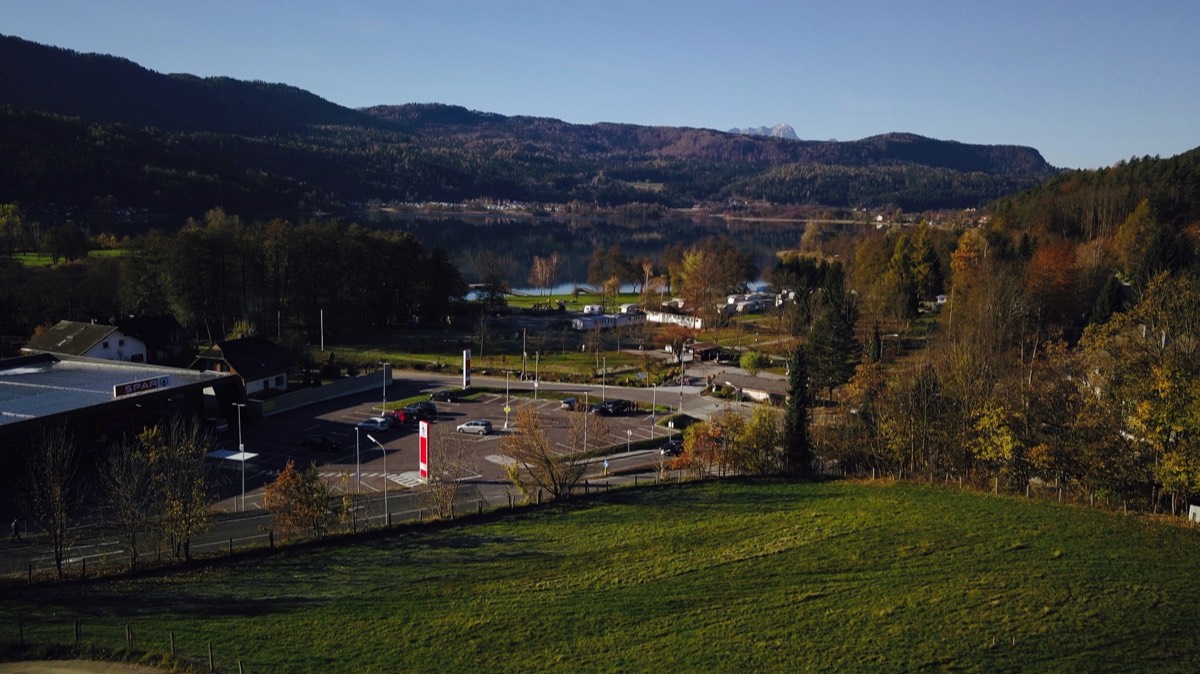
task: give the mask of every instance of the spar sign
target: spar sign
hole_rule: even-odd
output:
[[[167,388],[170,384],[170,379],[169,375],[164,375],[147,379],[121,384],[114,385],[113,390],[114,397],[118,397],[161,389]]]
[[[419,426],[419,476],[421,480],[428,480],[428,435],[429,423],[426,421],[420,421]]]
[[[470,387],[471,379],[471,350],[466,348],[463,352],[463,373],[462,386],[464,389]]]

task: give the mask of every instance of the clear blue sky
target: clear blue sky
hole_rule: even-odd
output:
[[[721,129],[789,122],[801,138],[850,140],[896,130],[963,142],[1032,145],[1056,166],[1095,168],[1140,155],[1171,156],[1200,145],[1200,3],[1195,0],[1002,1],[985,3],[970,0],[721,2],[457,0],[328,0],[264,1],[0,0],[0,33],[80,51],[120,55],[153,70],[289,83],[348,107],[435,101],[501,114],[554,117],[574,123],[617,122]]]

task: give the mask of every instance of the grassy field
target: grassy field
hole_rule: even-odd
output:
[[[51,256],[47,254],[33,253],[18,253],[14,257],[27,267],[37,267],[50,266],[54,263]],[[95,249],[88,252],[88,256],[97,258],[104,257],[118,257],[126,254],[126,249]],[[60,258],[59,263],[65,262],[65,258]]]
[[[1200,576],[1195,569],[1200,543],[1194,530],[1098,511],[922,487],[833,482],[807,485],[713,483],[622,491],[566,507],[520,512],[453,527],[406,530],[334,546],[285,550],[272,556],[140,579],[3,590],[2,639],[14,641],[16,617],[23,617],[27,639],[67,641],[75,618],[84,620],[85,639],[119,647],[130,624],[140,645],[165,650],[170,629],[180,652],[198,664],[211,641],[221,671],[235,671],[238,658],[250,672],[519,671],[1128,671],[1194,671],[1200,659]]]

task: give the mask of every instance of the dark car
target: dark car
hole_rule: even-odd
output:
[[[683,451],[683,442],[678,438],[671,438],[660,447],[660,452],[662,456],[669,457],[676,457],[681,455]]]
[[[445,389],[433,392],[430,396],[430,401],[451,402],[455,402],[459,400],[461,394],[457,391],[452,389]]]
[[[434,420],[437,416],[437,409],[433,402],[425,401],[421,401],[409,405],[403,410],[410,421],[414,422]]]
[[[341,445],[326,435],[309,435],[304,437],[302,443],[302,447],[306,450],[328,452],[337,452],[341,450]]]
[[[575,397],[569,397],[561,400],[561,409],[571,411],[580,410],[581,404]]]
[[[631,413],[637,410],[636,404],[630,401],[624,400],[606,400],[593,405],[589,411],[594,414],[605,416],[613,416]]]
[[[391,420],[393,426],[399,426],[407,423],[412,420],[409,416],[405,409],[396,409],[386,412],[383,416]]]

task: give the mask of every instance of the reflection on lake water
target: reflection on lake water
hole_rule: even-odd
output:
[[[672,245],[689,245],[710,236],[729,236],[739,247],[752,252],[763,273],[773,267],[778,250],[797,248],[806,229],[816,224],[801,222],[728,222],[720,218],[677,218],[634,223],[592,219],[449,217],[372,212],[367,219],[372,227],[384,230],[400,230],[412,233],[427,250],[442,248],[471,284],[482,279],[480,260],[485,253],[492,253],[498,259],[510,285],[515,288],[526,288],[534,256],[546,257],[557,251],[561,260],[559,280],[576,279],[581,283],[587,279],[588,266],[594,250],[617,245],[629,259],[647,258],[657,263],[664,249]],[[820,224],[825,235],[862,231],[858,225]],[[561,282],[562,292],[570,292],[574,284]]]

